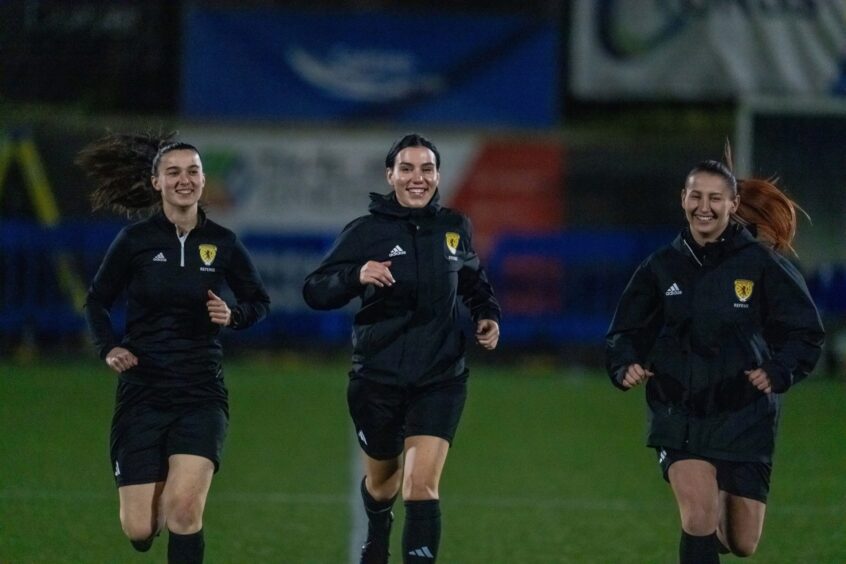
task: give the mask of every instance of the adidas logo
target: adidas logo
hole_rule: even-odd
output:
[[[406,255],[406,251],[405,251],[398,245],[391,250],[389,254],[389,258],[401,255]]]
[[[681,295],[683,293],[675,281],[666,291],[665,294],[667,296]]]
[[[434,559],[434,556],[429,549],[428,546],[423,546],[423,547],[409,551],[408,554],[414,556],[432,559]]]
[[[161,251],[153,258],[153,262],[167,262],[167,260]]]

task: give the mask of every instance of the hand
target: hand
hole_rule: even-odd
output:
[[[492,350],[496,348],[500,334],[500,329],[498,324],[496,321],[489,319],[482,319],[477,322],[476,332],[475,334],[477,343],[488,350]]]
[[[207,307],[210,319],[211,322],[225,327],[229,325],[231,321],[231,311],[226,302],[216,295],[210,290],[208,290],[208,296]]]
[[[389,269],[392,261],[385,261],[381,262],[373,261],[367,261],[361,268],[359,274],[359,280],[362,285],[372,284],[378,287],[391,286],[396,282]]]
[[[769,377],[764,370],[760,368],[757,368],[753,370],[747,370],[744,372],[747,376],[750,383],[763,393],[768,394],[772,392],[772,383]]]
[[[654,376],[654,373],[649,370],[644,368],[639,363],[633,363],[627,368],[623,379],[621,383],[625,389],[630,389],[645,382],[649,378]]]
[[[138,363],[138,358],[131,352],[125,348],[117,346],[111,349],[108,353],[105,359],[108,366],[116,372],[121,373],[137,365]]]

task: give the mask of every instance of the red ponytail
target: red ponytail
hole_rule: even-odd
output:
[[[797,225],[797,209],[804,214],[804,210],[780,190],[774,183],[774,179],[769,180],[753,179],[738,179],[738,190],[740,197],[740,203],[734,217],[743,223],[756,225],[758,238],[765,241],[781,252],[791,251],[795,256],[796,252],[792,245]]]

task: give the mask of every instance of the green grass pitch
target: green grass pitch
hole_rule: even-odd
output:
[[[619,393],[598,373],[527,363],[493,367],[473,364],[469,400],[441,484],[443,527],[440,563],[668,563],[676,560],[679,523],[671,492],[660,476],[653,452],[643,447],[645,421],[642,391]],[[345,404],[346,361],[289,356],[246,355],[225,364],[231,402],[231,425],[221,470],[213,484],[205,516],[207,563],[333,563],[348,563],[351,485],[357,481],[349,459],[356,454]],[[42,361],[28,364],[0,363],[0,563],[62,563],[164,562],[166,551],[166,533],[147,554],[134,554],[119,528],[117,498],[108,461],[108,434],[114,391],[114,376],[100,362],[73,360]],[[846,406],[843,380],[812,378],[786,395],[764,536],[753,563],[846,563]],[[399,503],[393,541],[394,562],[399,562],[402,511]]]

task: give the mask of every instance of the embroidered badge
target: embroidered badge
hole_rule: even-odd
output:
[[[736,279],[734,282],[734,291],[739,301],[745,303],[752,295],[754,287],[754,282],[747,279]]]
[[[455,232],[446,232],[445,239],[446,245],[451,254],[455,255],[457,251],[460,239],[460,235]]]
[[[206,266],[210,266],[213,262],[215,260],[217,249],[216,245],[206,244],[199,244],[199,250],[200,258]]]

